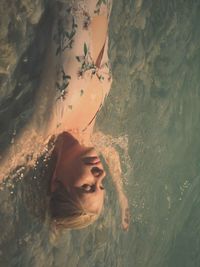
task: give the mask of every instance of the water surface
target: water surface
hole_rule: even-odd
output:
[[[200,72],[200,34],[199,29],[200,1],[179,0],[153,1],[114,0],[110,24],[110,56],[113,73],[113,83],[111,92],[98,119],[97,127],[113,137],[113,143],[121,155],[125,185],[131,208],[131,225],[128,233],[124,233],[120,227],[120,217],[117,197],[111,181],[107,181],[108,192],[103,215],[98,222],[87,229],[78,231],[68,231],[57,244],[50,244],[48,234],[49,230],[46,209],[46,199],[48,183],[48,168],[44,168],[45,164],[44,157],[40,158],[34,170],[20,165],[17,176],[11,173],[10,177],[16,176],[15,180],[8,180],[0,193],[0,227],[1,231],[0,244],[0,266],[59,267],[98,267],[102,266],[131,267],[200,267],[200,221],[199,217],[200,211],[200,143],[199,139],[200,127]],[[2,103],[20,103],[19,99],[24,103],[31,103],[20,110],[16,105],[13,110],[20,113],[15,117],[21,126],[27,122],[22,115],[24,113],[28,121],[33,103],[31,102],[32,94],[37,86],[29,76],[24,79],[25,86],[18,90],[13,90],[16,72],[9,74],[3,73],[4,81],[10,76],[10,94],[2,86]],[[15,121],[9,104],[7,112],[2,108],[1,119],[6,116],[10,122],[10,133]],[[24,18],[29,26],[27,32],[35,34],[39,20],[34,25],[26,12]],[[2,150],[11,140],[11,134],[1,130]],[[27,43],[23,48],[21,39],[16,41],[25,51],[29,47],[29,52],[38,57],[39,52]],[[41,1],[41,17],[48,3]],[[31,17],[38,12],[33,7]],[[19,77],[25,72],[22,67]],[[23,97],[15,99],[20,93]],[[19,9],[14,12],[21,14]],[[34,37],[28,41],[33,42]],[[15,40],[11,40],[11,45]]]

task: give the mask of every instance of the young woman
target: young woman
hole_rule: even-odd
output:
[[[119,156],[113,147],[102,145],[100,140],[105,139],[102,133],[93,133],[96,116],[100,110],[110,89],[112,81],[110,66],[108,58],[108,26],[112,2],[108,0],[61,0],[55,2],[53,9],[55,17],[45,64],[36,107],[37,113],[33,119],[33,128],[37,128],[41,137],[47,143],[51,136],[56,136],[56,140],[53,155],[55,159],[55,168],[51,181],[51,197],[50,206],[54,225],[58,228],[83,228],[95,221],[98,217],[102,210],[105,192],[103,184],[106,174],[98,154],[103,155],[107,163],[119,196],[123,229],[127,230],[129,225],[129,217],[128,202],[123,190],[123,186],[121,178],[121,170]]]

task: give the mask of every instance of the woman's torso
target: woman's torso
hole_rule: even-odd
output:
[[[47,96],[51,101],[49,102],[52,108],[48,113],[48,124],[45,124],[45,131],[48,136],[59,133],[65,130],[72,129],[78,129],[84,132],[90,124],[94,123],[96,113],[100,110],[106,96],[110,89],[112,81],[107,51],[108,47],[108,20],[110,7],[102,2],[100,6],[96,5],[96,1],[89,0],[83,1],[72,1],[69,4],[58,2],[57,7],[57,13],[53,30],[49,52],[47,54],[46,70],[43,77],[42,86]]]

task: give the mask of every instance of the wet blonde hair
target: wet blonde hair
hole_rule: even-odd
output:
[[[84,228],[88,226],[97,220],[100,214],[99,212],[90,212],[84,209],[78,197],[73,197],[63,186],[59,184],[59,185],[55,192],[52,193],[50,201],[50,209],[52,221],[52,226],[57,229],[79,229]]]

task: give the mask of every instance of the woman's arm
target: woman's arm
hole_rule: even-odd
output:
[[[93,144],[94,143],[98,144],[97,147],[99,151],[103,156],[105,160],[108,165],[109,171],[111,175],[112,179],[113,182],[118,195],[119,202],[121,211],[121,219],[122,227],[124,230],[128,230],[130,221],[130,215],[128,199],[127,198],[124,190],[124,186],[122,178],[122,172],[121,167],[120,158],[119,154],[115,148],[110,144],[109,137],[102,133],[102,132],[99,131],[94,134]]]
[[[118,152],[116,151],[114,147],[107,147],[101,150],[101,151],[108,165],[111,176],[117,192],[118,193],[118,197],[121,210],[122,227],[124,230],[128,230],[129,226],[130,216],[128,200],[125,194],[123,186],[122,175],[120,160]]]

